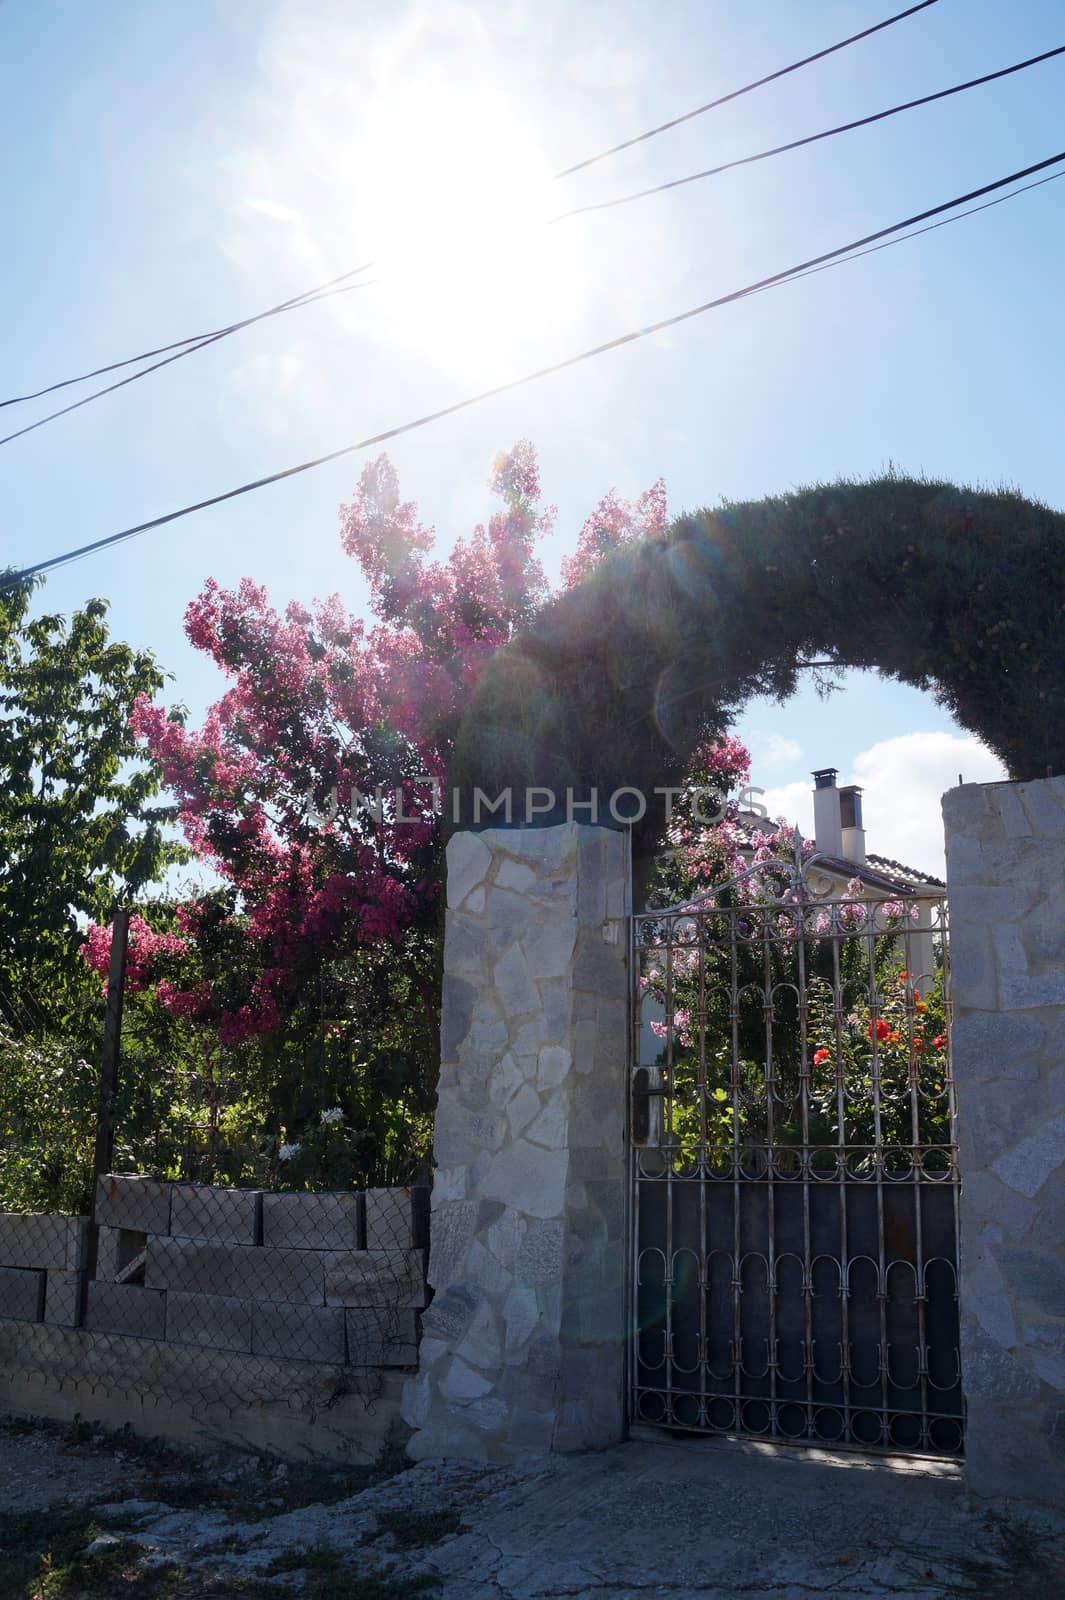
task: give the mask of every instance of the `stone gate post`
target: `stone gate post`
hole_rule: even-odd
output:
[[[979,1493],[1065,1504],[1065,777],[1041,781],[962,786],[944,795],[955,1025],[953,1035],[962,1182],[960,1295],[962,1377],[968,1412],[966,1455],[969,1484]]]
[[[402,1413],[414,1430],[411,1455],[461,1457],[505,1463],[525,1454],[605,1446],[622,1438],[625,1417],[627,972],[630,838],[620,830],[570,823],[556,826],[457,833],[448,844],[441,1075],[436,1113],[429,1280],[435,1295],[424,1319],[419,1375],[407,1384]]]

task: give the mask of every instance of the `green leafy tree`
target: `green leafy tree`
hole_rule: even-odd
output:
[[[159,691],[165,676],[152,655],[111,639],[106,624],[107,602],[92,598],[68,620],[57,614],[29,617],[29,592],[23,588],[3,595],[0,631],[0,972],[0,1014],[13,1032],[66,1026],[99,995],[79,956],[83,921],[108,921],[117,906],[130,904],[182,854],[182,848],[166,838],[167,807],[158,803],[160,772],[131,732],[129,717],[137,697]]]

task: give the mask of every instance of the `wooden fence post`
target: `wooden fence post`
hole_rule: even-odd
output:
[[[114,1111],[118,1082],[125,971],[130,917],[126,910],[115,913],[112,925],[112,936],[98,1095],[87,1255],[80,1299],[79,1324],[83,1322],[89,1282],[95,1274],[98,1251],[98,1225],[96,1221],[96,1203],[98,1180],[112,1169],[115,1136]]]

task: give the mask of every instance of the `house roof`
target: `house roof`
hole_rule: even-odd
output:
[[[938,889],[946,890],[946,882],[931,874],[909,867],[890,858],[875,854],[867,854],[867,864],[891,875],[903,882],[924,886],[930,885]]]
[[[818,867],[849,881],[855,879],[876,890],[908,895],[912,895],[922,888],[929,888],[943,893],[947,885],[937,877],[875,853],[867,853],[866,862],[861,864],[843,858],[823,854],[819,856]],[[778,823],[749,812],[741,812],[735,821],[749,836],[756,832],[765,833],[777,831]]]

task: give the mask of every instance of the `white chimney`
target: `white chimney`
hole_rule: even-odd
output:
[[[836,786],[837,768],[819,769],[813,773],[815,788],[813,793],[815,842],[818,853],[839,857],[843,854],[843,841],[840,802],[840,792]]]
[[[865,832],[862,819],[861,790],[858,786],[849,785],[839,790],[839,800],[842,842],[842,854],[845,860],[864,865],[866,858]]]

